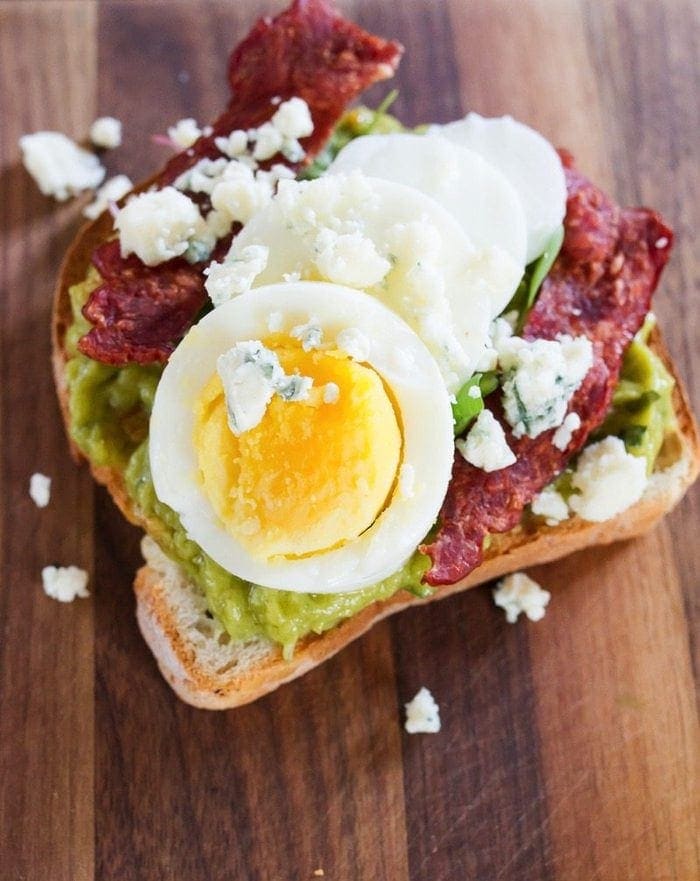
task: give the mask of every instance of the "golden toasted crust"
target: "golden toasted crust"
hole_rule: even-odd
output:
[[[610,543],[645,533],[678,502],[700,471],[700,441],[684,388],[661,338],[658,328],[650,336],[650,345],[676,380],[673,399],[678,428],[666,443],[661,459],[662,471],[653,476],[643,498],[631,508],[605,523],[591,523],[575,517],[553,527],[541,526],[529,531],[524,526],[492,539],[483,564],[462,581],[439,589],[427,600],[402,592],[384,601],[376,602],[322,635],[311,635],[299,642],[291,660],[284,660],[278,647],[256,640],[237,646],[218,646],[223,631],[205,632],[215,627],[197,613],[194,603],[199,589],[187,583],[176,565],[151,548],[148,564],[138,571],[135,582],[138,624],[165,678],[184,701],[202,708],[224,709],[250,702],[316,666],[368,630],[374,623],[409,606],[431,602],[520,569],[548,562],[589,546]],[[80,230],[63,263],[56,290],[53,317],[53,368],[58,395],[67,431],[69,424],[64,341],[71,317],[68,289],[85,278],[93,249],[111,234],[111,218],[105,214]],[[96,480],[105,485],[125,517],[148,532],[148,524],[134,508],[118,471],[88,463]],[[74,444],[70,443],[74,457],[82,458]]]

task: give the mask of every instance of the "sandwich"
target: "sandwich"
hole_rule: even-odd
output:
[[[108,490],[126,518],[144,530],[144,564],[135,579],[138,624],[166,680],[183,700],[200,708],[223,709],[247,703],[314,667],[392,613],[594,545],[642,534],[674,506],[697,475],[700,463],[697,427],[650,307],[674,234],[653,209],[620,207],[578,168],[572,155],[512,118],[485,119],[473,113],[451,123],[408,129],[387,109],[350,106],[364,89],[393,75],[403,51],[399,44],[368,34],[340,16],[328,0],[297,0],[277,17],[260,19],[229,59],[230,102],[219,118],[159,171],[79,231],[60,269],[53,312],[53,365],[58,396],[73,452]]]

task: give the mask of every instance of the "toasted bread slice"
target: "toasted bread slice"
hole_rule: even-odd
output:
[[[187,580],[178,566],[166,557],[149,537],[144,538],[143,549],[146,565],[138,571],[135,582],[138,624],[164,676],[181,699],[195,706],[212,709],[225,709],[250,702],[316,666],[369,629],[374,623],[406,607],[436,600],[520,569],[548,562],[589,546],[614,542],[645,533],[678,502],[700,471],[700,445],[697,428],[682,385],[658,332],[655,328],[649,342],[676,380],[673,401],[677,427],[666,439],[657,467],[640,502],[616,517],[603,523],[593,523],[574,517],[554,527],[543,526],[531,529],[521,526],[504,535],[494,536],[482,564],[463,581],[438,589],[430,598],[422,599],[403,591],[384,601],[377,602],[323,634],[306,636],[297,646],[291,661],[283,658],[279,646],[260,639],[235,642],[208,613],[201,589]],[[85,278],[93,250],[112,233],[112,220],[106,213],[80,230],[62,265],[55,296],[53,319],[53,362],[56,385],[65,423],[69,426],[68,394],[65,375],[65,333],[72,319],[68,289]],[[105,485],[126,518],[148,531],[148,525],[133,507],[119,471],[89,464],[96,480]],[[79,460],[82,454],[73,446],[73,453]]]

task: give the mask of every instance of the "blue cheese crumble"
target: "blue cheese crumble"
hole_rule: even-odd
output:
[[[529,620],[535,622],[540,620],[544,617],[547,606],[551,598],[550,592],[542,589],[540,585],[523,572],[517,572],[509,575],[499,581],[496,588],[493,592],[494,603],[505,611],[507,623],[515,623],[522,612]]]
[[[207,127],[202,131],[194,118],[185,118],[180,120],[174,125],[168,128],[167,133],[170,140],[175,147],[181,150],[189,149],[203,134],[207,134],[211,132],[211,128]]]
[[[356,328],[347,328],[338,333],[336,340],[337,348],[344,352],[355,361],[361,362],[365,362],[369,360],[371,346],[370,341],[364,333]]]
[[[488,472],[499,470],[509,466],[515,463],[516,457],[508,445],[503,428],[495,418],[490,410],[484,409],[479,414],[474,424],[465,439],[458,439],[454,444],[465,460],[476,467]]]
[[[238,436],[260,424],[274,393],[287,402],[308,400],[313,379],[296,374],[286,375],[276,354],[256,339],[237,343],[217,358],[217,370],[223,386],[226,401],[228,425],[234,435]]]
[[[647,485],[646,458],[628,453],[622,440],[612,435],[585,448],[578,460],[571,482],[575,492],[569,499],[569,507],[583,519],[594,522],[600,522],[610,519],[628,508],[640,499]]]
[[[71,602],[77,598],[86,598],[90,595],[87,589],[88,573],[73,565],[66,567],[45,566],[42,570],[42,585],[47,596],[60,602]]]
[[[552,442],[554,446],[563,451],[568,447],[573,437],[573,433],[581,427],[581,421],[580,416],[576,413],[572,412],[567,414],[563,422],[553,435]]]
[[[323,341],[323,331],[318,323],[318,319],[312,316],[307,323],[293,327],[290,333],[291,337],[300,341],[304,351],[307,352],[321,348]]]
[[[119,147],[122,142],[122,125],[121,121],[113,117],[105,116],[97,119],[92,123],[89,134],[92,144],[98,148],[111,149]]]
[[[539,340],[527,341],[518,337],[510,337],[501,342],[498,349],[499,365],[504,374],[503,389],[503,404],[505,416],[516,438],[526,435],[534,439],[543,432],[561,426],[564,420],[569,402],[593,364],[593,351],[591,342],[584,336],[574,338],[563,334],[555,340]]]
[[[19,141],[24,166],[35,181],[43,194],[52,197],[58,201],[63,201],[86,190],[97,188],[104,180],[105,170],[98,158],[92,153],[83,149],[61,132],[42,131],[22,136]]]
[[[331,382],[327,382],[323,389],[323,402],[326,404],[335,404],[339,400],[340,394],[340,390],[338,384]]]
[[[545,487],[535,498],[531,504],[532,513],[539,517],[543,517],[548,526],[554,526],[561,522],[565,521],[569,516],[569,509],[566,500],[557,490],[552,487]]]
[[[171,185],[160,190],[142,193],[131,198],[119,212],[114,224],[120,236],[121,255],[125,257],[134,252],[145,265],[154,266],[182,255],[187,251],[191,239],[201,236],[206,227],[197,205]]]
[[[204,271],[206,278],[205,287],[214,306],[217,307],[250,289],[255,279],[266,267],[269,255],[269,247],[262,245],[251,245],[244,248],[237,257],[227,257],[223,263],[212,262]]]
[[[123,198],[133,187],[133,183],[127,175],[119,174],[107,180],[96,192],[94,200],[84,208],[83,215],[91,219],[95,219],[103,213],[109,206],[110,202],[116,202]]]
[[[51,489],[51,478],[41,473],[37,473],[31,474],[29,488],[29,495],[38,508],[43,508],[49,505]]]
[[[422,687],[411,701],[405,704],[406,718],[404,727],[407,733],[411,734],[418,733],[436,733],[440,731],[441,727],[439,708],[428,688]]]

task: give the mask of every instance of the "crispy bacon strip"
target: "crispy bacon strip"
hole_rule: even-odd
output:
[[[290,7],[275,18],[263,17],[231,55],[228,74],[233,95],[226,110],[214,124],[212,135],[200,138],[192,148],[172,158],[156,181],[161,187],[169,184],[201,158],[220,156],[214,140],[236,129],[256,128],[276,112],[272,100],[299,96],[308,103],[314,123],[314,132],[302,141],[308,162],[323,148],[346,105],[367,87],[394,74],[402,52],[401,46],[370,34],[340,16],[328,0],[295,0]],[[96,360],[112,364],[165,362],[206,301],[203,271],[205,264],[191,266],[181,259],[148,268],[135,257],[121,258],[114,242],[98,247],[92,260],[98,268],[108,265],[103,284],[92,293],[82,313],[95,325],[78,343],[80,351]]]
[[[114,365],[122,365],[135,362],[141,364],[165,361],[204,304],[205,296],[201,266],[191,265],[181,258],[157,266],[157,272],[146,266],[137,257],[121,258],[119,241],[115,239],[106,243],[95,251],[93,261],[104,281],[91,295],[83,309],[83,314],[94,326],[78,343],[79,350],[93,359]]]
[[[214,140],[237,129],[255,128],[270,118],[275,110],[272,100],[300,97],[308,103],[314,123],[314,133],[301,141],[308,162],[323,148],[346,105],[372,84],[393,76],[403,52],[402,45],[370,34],[340,15],[329,0],[294,0],[291,6],[275,18],[263,17],[256,23],[248,36],[231,54],[228,71],[232,95],[228,108],[214,123],[212,134],[199,139],[191,150],[177,155],[169,162],[161,176],[162,184],[170,183],[201,157],[215,158],[220,155]]]
[[[568,407],[579,415],[582,423],[563,452],[552,444],[554,429],[533,438],[514,438],[497,401],[487,403],[503,427],[517,461],[508,468],[488,473],[474,467],[455,454],[451,483],[440,514],[438,534],[433,542],[421,548],[433,561],[425,580],[432,585],[456,583],[481,563],[484,538],[490,533],[504,533],[518,524],[525,506],[564,469],[573,455],[582,448],[591,432],[601,424],[610,406],[625,350],[650,309],[651,297],[670,252],[673,234],[658,214],[646,209],[620,209],[599,189],[575,169],[570,154],[562,153],[566,171],[568,196],[563,248],[529,315],[522,335],[527,339],[553,339],[562,334],[586,335],[594,345],[594,363]]]

